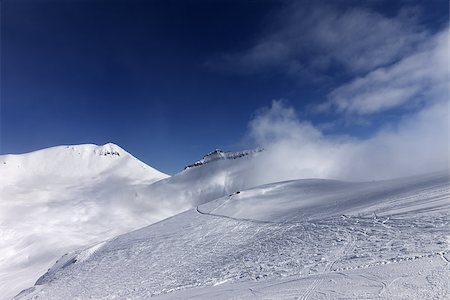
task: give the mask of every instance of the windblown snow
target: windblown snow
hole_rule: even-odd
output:
[[[104,146],[84,145],[51,148],[29,154],[0,156],[1,195],[0,210],[0,289],[6,299],[15,295],[17,299],[146,299],[153,297],[164,299],[337,299],[444,299],[450,296],[448,283],[450,251],[449,241],[450,201],[450,179],[448,171],[392,180],[365,182],[347,182],[319,179],[304,179],[269,183],[251,176],[255,168],[261,170],[259,151],[249,151],[244,155],[214,151],[206,156],[202,164],[195,164],[170,178],[137,160],[116,145],[109,144]]]

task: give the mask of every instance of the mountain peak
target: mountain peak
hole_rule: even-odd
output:
[[[113,143],[107,143],[103,145],[91,144],[82,144],[74,145],[58,146],[50,148],[39,150],[37,151],[45,151],[48,149],[58,149],[63,148],[71,150],[74,153],[80,155],[84,154],[85,155],[90,155],[94,154],[94,156],[106,156],[117,157],[124,156],[128,154],[124,149],[117,145]]]
[[[216,149],[208,153],[201,159],[195,162],[184,167],[184,170],[203,165],[212,162],[220,160],[233,159],[254,155],[264,150],[262,148],[258,148],[256,149],[246,150],[235,152],[228,151],[224,151],[220,149]]]
[[[122,148],[115,144],[111,143],[108,143],[98,147],[97,152],[99,154],[105,156],[118,156],[118,157],[125,152]]]

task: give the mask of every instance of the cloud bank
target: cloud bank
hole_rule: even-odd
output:
[[[272,22],[270,27],[253,46],[239,53],[229,54],[223,58],[236,68],[242,68],[249,72],[256,72],[280,70],[289,76],[298,79],[307,74],[314,78],[322,76],[337,78],[320,103],[309,103],[307,112],[337,123],[355,120],[372,125],[370,138],[356,138],[350,130],[346,135],[330,135],[322,130],[324,124],[310,122],[307,118],[300,119],[294,108],[282,101],[274,101],[270,107],[259,110],[248,126],[248,136],[254,145],[267,149],[260,156],[261,161],[255,175],[265,182],[313,177],[352,180],[366,180],[385,179],[449,169],[449,29],[447,24],[440,29],[431,30],[420,23],[420,9],[408,7],[401,8],[393,15],[382,14],[366,6],[342,6],[312,2],[307,4],[301,1],[287,6]],[[374,125],[373,120],[386,120],[384,113],[389,113],[389,123]]]
[[[381,129],[369,139],[357,139],[346,136],[332,136],[326,135],[309,122],[300,120],[297,116],[295,110],[282,101],[274,101],[270,107],[260,110],[256,116],[250,121],[248,135],[256,145],[264,147],[265,151],[258,157],[259,162],[255,175],[265,182],[303,178],[324,178],[348,180],[369,180],[393,178],[449,169],[449,133],[448,104],[444,101],[440,101],[425,108],[417,113],[404,118],[395,125]]]
[[[340,86],[332,91],[329,96],[329,101],[319,106],[319,110],[328,109],[333,109],[338,112],[365,115],[380,112],[400,106],[410,102],[415,105],[425,102],[448,99],[448,54],[448,42],[449,32],[447,27],[446,29],[424,40],[417,51],[406,56],[388,67],[381,67]]]

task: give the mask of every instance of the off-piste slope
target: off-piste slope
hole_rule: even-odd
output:
[[[171,299],[190,297],[207,299],[240,297],[244,298],[329,299],[393,298],[426,299],[449,297],[448,284],[444,278],[448,278],[448,238],[450,206],[449,176],[446,172],[378,182],[354,183],[324,180],[301,180],[271,184],[232,194],[139,230],[119,236],[109,241],[63,256],[53,268],[38,280],[37,285],[21,293],[18,299],[68,299],[72,298],[117,299],[131,298],[146,299],[153,296]]]
[[[111,144],[100,146],[88,144],[84,145],[54,147],[25,154],[0,156],[0,298],[12,297],[23,289],[31,284],[65,252],[103,240],[152,223],[166,216],[159,208],[158,204],[148,201],[147,197],[139,192],[143,187],[169,176],[152,168],[138,160],[117,145]]]

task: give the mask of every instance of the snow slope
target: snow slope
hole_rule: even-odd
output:
[[[158,295],[162,299],[184,299],[188,297],[206,299],[252,298],[257,299],[326,299],[347,298],[354,299],[371,298],[444,299],[450,296],[448,283],[449,265],[450,178],[446,172],[387,181],[355,183],[324,180],[301,180],[271,184],[232,194],[136,231],[128,233],[84,250],[67,254],[31,288],[21,293],[17,299],[71,299],[75,298],[116,299],[132,298],[143,299]]]
[[[64,253],[149,224],[166,216],[165,212],[159,210],[158,204],[150,201],[139,192],[141,186],[146,186],[168,176],[142,163],[117,145],[107,144],[102,146],[92,145],[60,146],[19,155],[0,155],[0,298],[10,298],[32,283]]]

